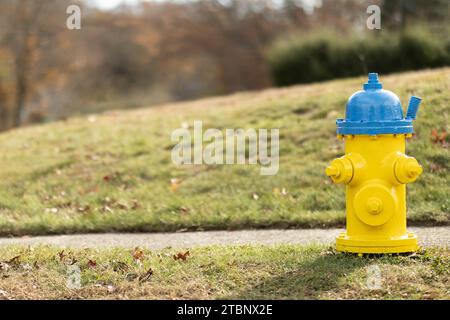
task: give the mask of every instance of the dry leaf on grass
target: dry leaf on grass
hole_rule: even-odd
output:
[[[58,256],[60,261],[61,261],[66,257],[66,253],[65,255],[64,250],[63,250],[59,252],[58,251]]]
[[[173,259],[175,260],[179,260],[186,261],[188,256],[190,256],[190,252],[188,251],[184,252],[180,252],[175,255],[173,255]]]
[[[170,190],[173,192],[177,191],[177,190],[181,184],[181,180],[180,180],[176,178],[172,178],[171,180],[170,178]]]
[[[89,259],[88,260],[87,265],[89,266],[87,267],[94,268],[97,266],[97,262],[95,260]]]
[[[143,261],[145,257],[144,252],[144,251],[140,249],[137,247],[136,247],[132,254],[134,260],[141,261]]]
[[[146,281],[150,280],[151,276],[155,273],[154,272],[152,268],[149,268],[144,274],[140,275],[138,279],[140,283],[146,282]]]

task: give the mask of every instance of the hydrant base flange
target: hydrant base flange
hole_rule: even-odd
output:
[[[408,232],[406,235],[398,238],[369,240],[370,239],[358,239],[353,237],[349,237],[346,232],[343,232],[336,237],[336,250],[340,252],[357,253],[377,254],[390,253],[401,253],[418,252],[419,247],[416,235]]]

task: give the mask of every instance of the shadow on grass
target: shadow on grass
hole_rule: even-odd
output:
[[[328,291],[335,291],[343,285],[340,283],[346,276],[354,271],[365,267],[375,262],[371,259],[349,254],[342,254],[334,252],[323,252],[321,256],[311,259],[307,259],[297,265],[285,269],[284,273],[260,280],[256,285],[248,287],[246,289],[231,296],[222,297],[226,299],[320,299],[322,294]]]

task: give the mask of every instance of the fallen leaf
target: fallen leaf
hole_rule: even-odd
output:
[[[190,252],[188,251],[184,252],[180,252],[173,256],[174,261],[175,260],[179,260],[186,261],[188,256],[190,256]]]
[[[137,246],[134,251],[132,255],[134,260],[138,260],[140,261],[144,260],[144,251],[140,249]]]
[[[88,261],[87,265],[91,268],[95,268],[97,266],[97,262],[94,260],[88,259]]]
[[[175,192],[179,187],[181,183],[181,180],[174,178],[173,177],[170,181],[170,190],[173,192]]]
[[[127,264],[121,261],[113,261],[113,270],[116,272],[124,272],[128,271],[129,267]]]
[[[431,138],[434,143],[438,143],[437,142],[439,138],[438,135],[438,131],[436,129],[432,129],[431,134]]]
[[[431,139],[433,143],[437,144],[441,144],[444,146],[448,145],[447,144],[446,139],[448,136],[448,132],[445,130],[444,130],[439,134],[437,129],[432,129],[431,134]]]
[[[148,281],[150,279],[154,272],[152,269],[153,268],[149,268],[144,274],[140,275],[138,279],[140,283],[142,283]]]
[[[184,214],[187,214],[189,211],[189,209],[183,206],[179,208],[179,211]]]
[[[102,211],[105,212],[111,213],[114,211],[108,206],[106,205],[102,207]]]
[[[66,256],[64,253],[64,250],[63,250],[58,253],[58,255],[61,262]]]
[[[112,200],[110,197],[106,197],[103,199],[103,203],[106,204],[110,204],[116,201]]]
[[[141,207],[141,206],[137,200],[133,199],[132,201],[132,205],[131,209],[134,210],[135,210]]]
[[[126,273],[125,279],[128,281],[132,281],[139,277],[138,274],[134,273],[128,273],[127,275]]]
[[[429,166],[430,170],[432,173],[442,171],[440,170],[444,169],[441,165],[433,163],[434,162],[430,162]]]
[[[18,255],[14,257],[7,261],[7,264],[17,264],[19,259],[20,259],[21,255]]]
[[[77,211],[82,213],[86,212],[90,210],[90,207],[88,206],[80,206],[82,207],[78,207],[77,210]]]
[[[117,207],[118,207],[123,210],[128,210],[129,208],[127,204],[123,202],[119,202],[117,203]]]

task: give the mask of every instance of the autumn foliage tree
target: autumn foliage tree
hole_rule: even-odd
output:
[[[0,128],[9,128],[32,122],[62,118],[75,114],[146,105],[168,101],[189,99],[244,90],[260,89],[273,85],[266,57],[268,49],[276,39],[291,33],[301,37],[316,29],[328,27],[344,35],[365,25],[367,5],[374,3],[386,8],[386,24],[396,28],[401,28],[396,19],[400,16],[405,21],[433,19],[437,23],[445,22],[446,0],[411,0],[411,4],[401,0],[341,0],[304,1],[300,0],[206,0],[177,2],[167,1],[147,1],[131,6],[122,6],[108,12],[89,6],[85,0],[0,0]],[[67,9],[68,4],[79,4],[82,14],[82,30],[66,29]]]

